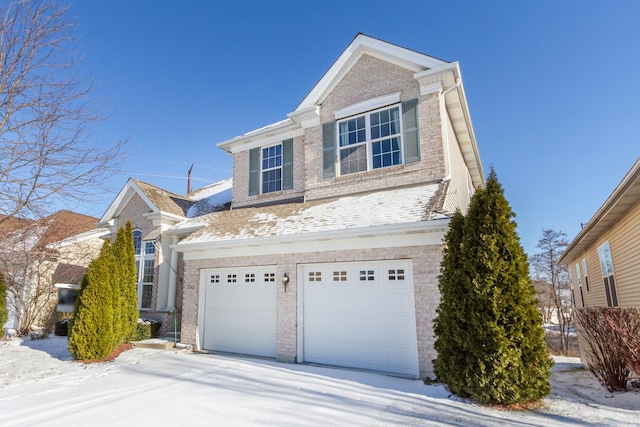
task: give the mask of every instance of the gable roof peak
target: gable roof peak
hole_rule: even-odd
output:
[[[359,32],[352,41],[322,77],[296,109],[298,111],[310,108],[321,103],[324,98],[339,82],[362,56],[366,54],[410,70],[416,73],[449,64],[449,62],[409,49],[375,38]]]

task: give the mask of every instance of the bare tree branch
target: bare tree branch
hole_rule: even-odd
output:
[[[0,224],[12,217],[41,218],[50,213],[54,206],[62,201],[66,204],[97,200],[108,179],[120,170],[124,154],[122,141],[104,146],[94,141],[91,126],[104,117],[91,105],[92,83],[79,78],[76,73],[78,58],[75,48],[77,21],[69,17],[68,6],[62,6],[47,0],[13,0],[0,4]]]

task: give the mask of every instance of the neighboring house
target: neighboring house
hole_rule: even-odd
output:
[[[220,210],[229,209],[231,198],[231,178],[191,192],[184,197],[135,179],[129,179],[99,221],[99,226],[107,230],[111,238],[115,238],[119,228],[125,226],[128,220],[132,223],[136,263],[138,270],[138,303],[141,317],[154,319],[162,322],[160,334],[179,332],[179,316],[177,320],[177,331],[174,331],[173,311],[181,309],[182,293],[182,266],[179,255],[170,246],[178,242],[179,235],[165,235],[167,229],[185,220]]]
[[[74,271],[73,278],[78,284],[88,263],[98,255],[105,232],[96,228],[97,218],[64,210],[38,221],[20,220],[5,222],[5,232],[0,247],[0,268],[4,273],[8,288],[8,304],[11,326],[23,329],[29,327],[43,327],[55,310],[58,293],[55,285],[64,277],[65,282],[71,280],[69,272]]]
[[[157,242],[161,235],[163,245],[156,245],[166,258],[181,252],[184,266],[171,268],[183,279],[181,341],[193,345],[196,349],[264,356],[287,362],[306,362],[376,370],[415,377],[432,374],[432,361],[435,357],[433,323],[439,302],[438,280],[443,244],[451,213],[458,209],[465,212],[475,188],[484,185],[485,180],[458,65],[363,35],[359,33],[296,109],[282,121],[217,144],[233,157],[233,188],[231,209],[180,221],[186,201],[176,199],[163,211],[137,181],[130,181],[118,197],[120,207],[128,196],[128,207],[106,213],[114,227],[130,217],[141,231],[143,241]],[[172,285],[160,285],[154,280],[150,298],[141,294],[153,311],[174,305]]]
[[[574,304],[575,308],[594,307],[640,307],[640,158],[638,160],[587,224],[581,230],[562,255],[558,263],[567,266],[569,271]],[[582,351],[587,346],[581,345],[581,358],[585,361]]]

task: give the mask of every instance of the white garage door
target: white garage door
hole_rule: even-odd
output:
[[[276,267],[255,267],[251,268],[219,269],[205,270],[202,273],[205,286],[203,334],[203,349],[261,356],[276,357]]]
[[[384,261],[386,262],[314,264],[301,266],[304,286],[304,309],[303,356],[305,361],[333,365],[370,369],[419,376],[416,325],[413,283],[411,274],[412,266],[410,261]]]

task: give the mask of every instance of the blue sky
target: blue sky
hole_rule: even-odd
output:
[[[216,147],[216,143],[283,119],[295,108],[359,32],[448,61],[459,61],[480,153],[487,174],[493,164],[515,214],[522,245],[531,255],[544,227],[564,231],[571,240],[596,211],[640,155],[640,2],[636,1],[341,1],[251,1],[245,0],[223,1],[112,0],[108,1],[75,1],[70,10],[80,21],[80,51],[85,55],[79,72],[98,81],[94,102],[105,107],[110,116],[95,127],[97,140],[109,144],[128,138],[130,155],[121,174],[113,178],[113,194],[105,195],[104,204],[78,207],[81,212],[100,217],[130,175],[180,194],[186,191],[186,172],[193,162],[193,189],[231,176],[231,158]]]

